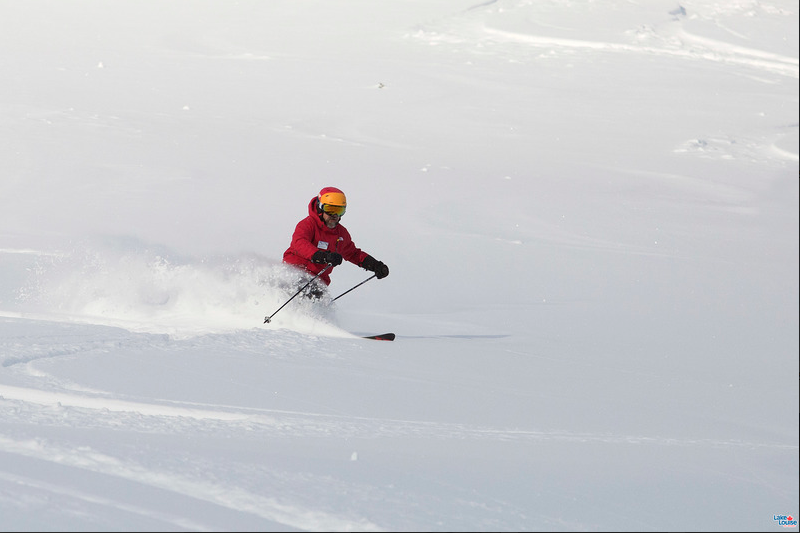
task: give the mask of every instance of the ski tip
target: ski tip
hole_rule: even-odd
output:
[[[395,334],[393,333],[386,333],[377,335],[366,336],[362,338],[368,339],[388,341],[392,341],[395,340]]]

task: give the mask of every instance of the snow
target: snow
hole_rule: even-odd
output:
[[[0,3],[0,117],[0,509],[2,530],[623,531],[778,531],[780,517],[798,515],[798,7],[796,1],[393,0],[305,0],[172,2],[12,0]],[[280,259],[310,199],[325,185],[344,189],[350,203],[343,221],[358,246],[390,266],[389,278],[370,281],[327,307],[298,297],[264,323],[291,295],[282,287],[292,276]],[[332,274],[331,297],[363,281],[370,274],[346,262]],[[398,334],[394,343],[359,338],[387,330]]]

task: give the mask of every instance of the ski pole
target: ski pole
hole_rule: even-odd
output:
[[[264,323],[270,323],[271,319],[286,305],[321,275],[333,266],[330,262],[327,266],[311,279],[288,300],[271,315],[265,318]]]
[[[378,274],[373,274],[373,275],[365,280],[346,291],[338,296],[334,298],[330,301],[334,301],[339,298],[343,296],[361,285],[374,278]]]

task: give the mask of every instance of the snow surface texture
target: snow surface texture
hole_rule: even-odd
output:
[[[783,530],[776,517],[798,514],[798,6],[796,0],[604,0],[430,0],[114,1],[8,0],[0,3],[0,222],[0,530],[227,530],[546,531]],[[344,221],[359,246],[391,267],[389,278],[370,281],[327,307],[296,299],[263,324],[291,295],[293,276],[279,261],[310,198],[323,186],[342,187],[350,202]],[[346,263],[333,272],[332,297],[370,276]],[[370,341],[358,335],[396,331],[395,342]]]

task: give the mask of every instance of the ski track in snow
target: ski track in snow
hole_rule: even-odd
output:
[[[244,512],[289,526],[311,531],[321,530],[336,531],[384,531],[376,525],[364,519],[341,516],[290,504],[240,488],[163,470],[151,470],[133,461],[127,461],[82,447],[70,448],[45,442],[41,440],[14,440],[0,435],[0,451],[10,453],[114,477],[184,495],[240,512]],[[48,492],[65,494],[86,501],[119,508],[139,514],[153,516],[152,511],[125,504],[109,498],[77,491],[72,487],[66,488],[0,472],[0,478],[21,485],[35,485]],[[208,529],[181,517],[159,515],[154,518],[182,527],[201,530]]]
[[[750,442],[735,440],[692,439],[620,434],[496,428],[455,423],[375,418],[161,400],[157,402],[119,399],[102,395],[38,389],[0,384],[0,410],[8,430],[0,433],[0,452],[109,477],[119,483],[134,483],[152,487],[280,524],[305,530],[349,531],[384,530],[366,518],[350,515],[345,511],[321,509],[314,501],[314,495],[295,493],[292,487],[311,483],[322,491],[336,491],[351,494],[361,491],[375,498],[393,498],[381,487],[371,487],[311,473],[271,470],[242,472],[236,485],[227,484],[225,476],[211,476],[201,467],[186,468],[185,462],[193,462],[192,456],[182,459],[167,458],[155,468],[144,465],[134,457],[113,455],[82,443],[55,442],[45,437],[28,438],[14,435],[15,427],[35,426],[54,428],[65,427],[87,430],[115,430],[123,427],[129,434],[158,435],[227,436],[237,442],[275,442],[279,439],[313,438],[355,443],[359,440],[451,441],[455,443],[486,441],[535,444],[594,445],[599,443],[626,446],[693,447],[718,450],[743,449],[797,450],[797,446],[766,442]],[[9,472],[0,472],[0,480],[16,485],[33,486],[48,494],[58,494],[97,505],[121,509],[176,526],[199,530],[210,529],[196,522],[203,517],[177,515],[116,500],[106,494],[93,494]],[[272,486],[288,487],[279,497],[258,492]],[[241,484],[248,476],[255,479],[271,478],[273,483]],[[226,462],[208,468],[225,468]],[[242,468],[232,463],[227,468]]]
[[[692,35],[683,31],[679,32],[676,36],[681,42],[687,44],[687,48],[674,48],[643,46],[619,43],[588,41],[538,36],[511,32],[489,28],[483,28],[486,39],[501,43],[506,42],[522,43],[538,48],[568,50],[591,50],[603,52],[648,54],[662,56],[670,56],[683,59],[697,59],[748,67],[783,76],[797,78],[800,68],[798,59],[746,48]]]
[[[35,419],[40,423],[51,425],[70,424],[78,426],[116,427],[123,425],[135,431],[184,432],[199,431],[222,434],[238,431],[275,436],[291,437],[308,436],[348,438],[392,438],[405,437],[431,439],[517,441],[581,443],[598,442],[620,444],[679,446],[735,447],[787,449],[796,447],[776,443],[699,439],[678,439],[652,436],[488,428],[454,423],[443,423],[408,420],[395,420],[242,407],[198,404],[165,400],[161,403],[148,403],[19,387],[0,384],[0,396],[10,419],[17,419],[23,422]],[[50,410],[42,410],[40,406],[49,406]]]
[[[201,531],[211,531],[196,521],[187,518],[165,513],[160,513],[153,510],[133,505],[101,495],[88,493],[71,486],[63,486],[31,478],[26,476],[14,475],[4,472],[0,472],[0,480],[15,486],[23,487],[27,490],[34,489],[38,492],[81,501],[88,504],[114,508],[135,515],[146,516],[177,528]],[[15,448],[25,448],[27,443],[13,442],[0,437],[0,446]],[[47,459],[31,453],[29,449],[21,455],[43,459]]]
[[[486,2],[472,7],[456,17],[463,19],[461,23],[431,24],[422,26],[412,36],[432,45],[447,44],[459,46],[473,45],[482,53],[503,53],[504,45],[523,45],[542,52],[539,57],[550,58],[553,54],[590,51],[602,53],[648,55],[689,60],[698,60],[730,65],[738,68],[745,67],[774,75],[799,78],[800,62],[796,58],[738,45],[693,34],[683,29],[683,21],[688,18],[684,7],[665,14],[662,21],[654,25],[643,22],[620,33],[619,38],[628,42],[594,41],[537,35],[532,32],[511,31],[492,26],[493,22],[485,18],[488,11],[497,16],[501,15],[518,23],[525,20],[536,21],[540,18],[527,2],[509,8],[491,6],[496,2]],[[697,18],[718,27],[724,28],[719,19],[724,13],[717,9],[707,13],[692,13],[692,18]],[[777,15],[776,10],[767,6],[759,6],[768,15]],[[466,21],[473,15],[479,18],[474,24]],[[745,38],[730,30],[726,30],[734,37]],[[746,7],[738,5],[732,7],[735,12]],[[519,50],[514,50],[513,57],[519,59]],[[780,83],[780,79],[762,82]],[[568,27],[560,31],[569,31]]]

